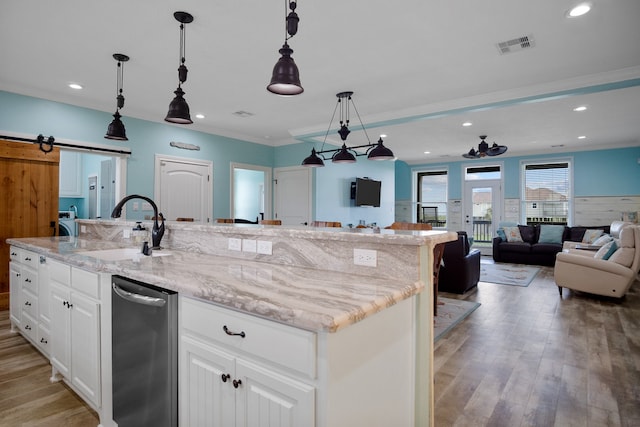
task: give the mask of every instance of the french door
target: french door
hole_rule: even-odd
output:
[[[499,223],[502,219],[502,185],[501,180],[481,180],[477,181],[465,181],[464,210],[464,222],[463,226],[468,236],[473,237],[474,243],[487,243],[491,242]]]

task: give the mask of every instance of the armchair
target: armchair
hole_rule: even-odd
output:
[[[443,265],[440,267],[438,289],[440,291],[462,294],[476,286],[480,277],[480,262],[481,254],[479,250],[471,250],[466,232],[458,231],[458,241],[446,242],[443,257]]]
[[[620,298],[625,294],[636,279],[640,266],[640,226],[626,226],[619,231],[619,248],[608,260],[600,259],[590,256],[564,251],[557,254],[554,272],[555,281],[561,297],[563,287],[575,290],[606,296]]]

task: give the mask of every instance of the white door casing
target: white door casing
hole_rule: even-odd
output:
[[[155,171],[154,198],[159,210],[164,216],[166,220],[175,220],[179,218],[193,218],[194,222],[209,223],[212,217],[213,179],[213,163],[209,161],[180,158],[155,154]]]
[[[283,225],[306,225],[310,223],[312,216],[312,172],[311,168],[301,167],[285,167],[274,169],[275,185],[275,218],[281,220]]]

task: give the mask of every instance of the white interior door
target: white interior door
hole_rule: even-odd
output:
[[[291,167],[289,168],[278,168],[274,170],[275,182],[275,218],[281,220],[283,225],[307,225],[311,221],[312,203],[312,185],[311,168],[301,167]]]
[[[238,219],[236,218],[247,219],[253,221],[258,217],[260,219],[271,219],[271,192],[272,172],[271,168],[255,165],[236,163],[231,163],[231,201],[230,205],[231,213],[231,218]]]
[[[163,214],[166,220],[175,220],[179,218],[192,218],[194,222],[207,223],[211,221],[212,211],[212,162],[156,155],[155,179],[155,192],[154,197],[159,209]]]
[[[467,235],[474,238],[474,242],[491,242],[499,223],[502,219],[502,189],[500,180],[481,180],[477,181],[467,181],[465,185],[464,214],[464,229],[467,233]]]

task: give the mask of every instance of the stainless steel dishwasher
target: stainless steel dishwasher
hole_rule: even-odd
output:
[[[145,283],[114,275],[112,279],[112,357],[113,417],[119,427],[178,426],[177,391],[177,357],[177,293]]]

